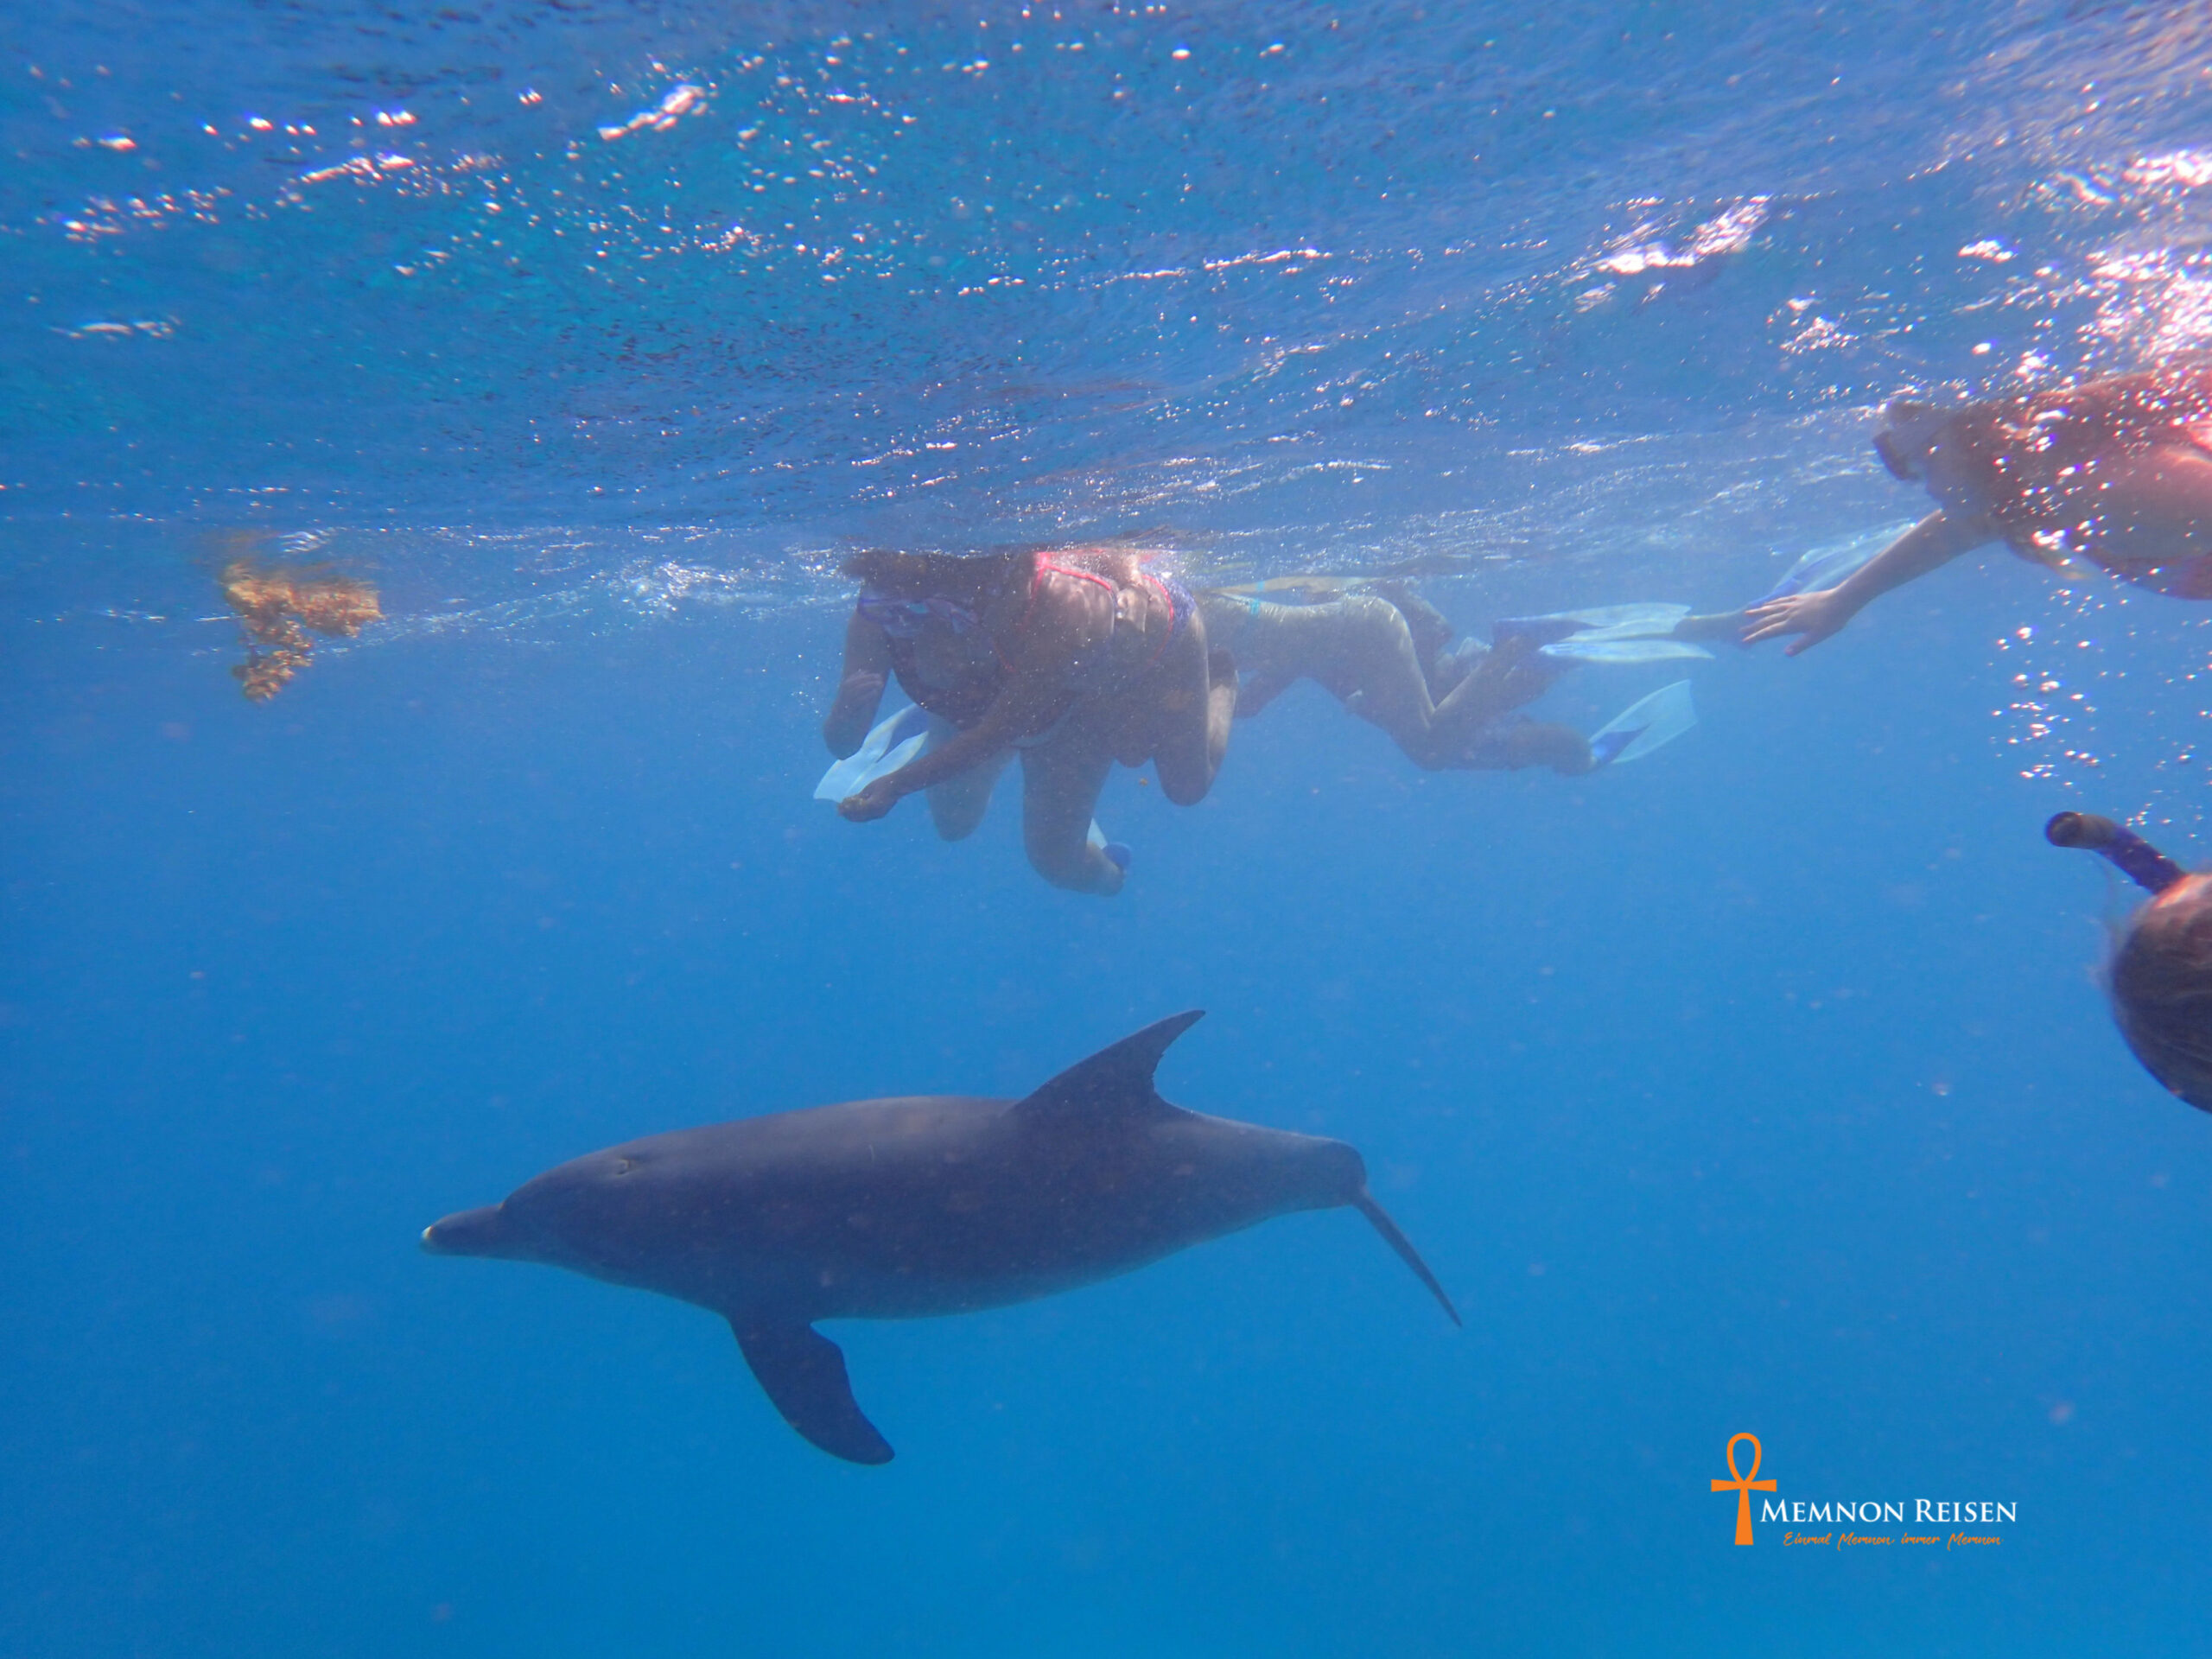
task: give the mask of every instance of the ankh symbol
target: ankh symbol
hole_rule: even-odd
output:
[[[1725,1480],[1715,1478],[1712,1482],[1713,1491],[1736,1491],[1739,1496],[1734,1543],[1747,1547],[1753,1542],[1749,1494],[1753,1491],[1777,1491],[1777,1481],[1771,1479],[1762,1481],[1757,1479],[1762,1455],[1759,1440],[1751,1433],[1737,1433],[1727,1443],[1726,1459],[1731,1478]],[[1753,1466],[1749,1475],[1740,1475],[1737,1468],[1737,1446],[1748,1440],[1753,1447]]]

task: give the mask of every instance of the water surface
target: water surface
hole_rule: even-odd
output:
[[[2125,1054],[2094,986],[2107,888],[2036,831],[2062,805],[2139,814],[2184,857],[2212,842],[2196,769],[2212,653],[2191,607],[1986,556],[1893,595],[1808,658],[1728,651],[1694,671],[1703,723],[1649,761],[1588,778],[1420,773],[1311,687],[1242,728],[1214,794],[1186,811],[1119,772],[1100,816],[1138,859],[1118,900],[1056,893],[1023,868],[1010,793],[973,842],[941,846],[913,807],[862,830],[810,799],[854,549],[1142,535],[1219,576],[1414,566],[1455,623],[1621,600],[1737,602],[1808,550],[1898,528],[1923,505],[1867,449],[1869,410],[1898,389],[1987,394],[2190,350],[2206,333],[2205,23],[2185,5],[1072,8],[200,8],[49,7],[0,22],[0,780],[10,831],[0,1039],[5,1046],[0,1653],[1315,1654],[2195,1650],[2212,1142]],[[1287,1219],[1079,1294],[969,1319],[836,1330],[897,1464],[844,1468],[785,1431],[709,1317],[534,1268],[423,1259],[419,1228],[575,1154],[656,1129],[858,1095],[1020,1091],[1141,1023],[1206,1007],[1161,1075],[1180,1104],[1348,1138],[1469,1318],[1455,1334],[1353,1217]],[[1722,1448],[1749,1429],[1784,1497],[1993,1499],[2018,1506],[1995,1549],[1733,1549]],[[238,556],[333,562],[377,583],[388,620],[250,707],[213,575]],[[1667,669],[1582,671],[1544,706],[1589,730]]]

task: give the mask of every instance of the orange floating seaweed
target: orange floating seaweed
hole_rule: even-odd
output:
[[[311,658],[313,643],[308,632],[333,637],[354,637],[365,625],[383,619],[378,595],[372,586],[325,567],[258,566],[242,557],[225,566],[219,581],[226,600],[239,618],[248,652],[247,661],[232,668],[247,700],[262,703],[274,697]]]

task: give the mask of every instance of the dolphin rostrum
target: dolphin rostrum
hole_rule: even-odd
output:
[[[756,1377],[787,1423],[819,1448],[856,1464],[884,1464],[893,1452],[855,1402],[841,1350],[810,1327],[820,1319],[911,1318],[969,1312],[1050,1294],[1129,1271],[1192,1245],[1287,1212],[1347,1205],[1358,1209],[1459,1324],[1451,1300],[1410,1243],[1368,1192],[1361,1154],[1346,1143],[1183,1111],[1157,1095],[1153,1075],[1167,1046],[1202,1015],[1195,1010],[1159,1021],[1078,1064],[1020,1101],[955,1096],[883,1098],[822,1106],[647,1137],[568,1162],[535,1178],[498,1205],[448,1215],[421,1236],[430,1253],[538,1262],[691,1302],[726,1316]]]

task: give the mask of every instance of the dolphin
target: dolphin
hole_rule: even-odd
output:
[[[1052,1294],[1133,1270],[1190,1246],[1292,1211],[1351,1205],[1361,1212],[1459,1324],[1449,1297],[1407,1238],[1368,1192],[1362,1156],[1347,1143],[1184,1111],[1160,1097],[1153,1077],[1165,1050],[1203,1014],[1193,1010],[1157,1022],[1070,1068],[1020,1101],[959,1096],[884,1097],[790,1111],[647,1137],[556,1166],[497,1204],[448,1216],[423,1231],[422,1247],[434,1254],[537,1262],[685,1300],[725,1316],[758,1382],[790,1427],[822,1450],[856,1464],[882,1465],[893,1451],[855,1402],[841,1350],[811,1326],[824,1318],[907,1319],[971,1312]]]

